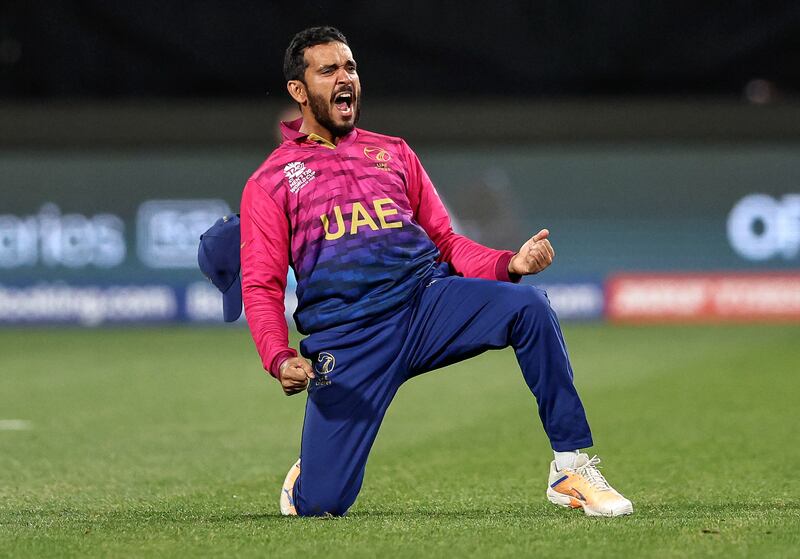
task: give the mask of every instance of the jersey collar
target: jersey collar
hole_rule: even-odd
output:
[[[308,135],[299,131],[302,125],[302,117],[293,121],[280,122],[280,127],[282,136],[285,141],[293,141],[299,143],[306,142],[306,141],[332,149],[346,146],[354,142],[358,134],[358,129],[356,128],[339,140],[338,144],[335,145],[323,138],[313,133]]]

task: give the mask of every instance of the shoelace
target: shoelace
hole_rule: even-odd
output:
[[[576,469],[575,471],[586,478],[591,485],[600,491],[605,491],[610,490],[610,486],[597,467],[597,465],[601,462],[600,458],[595,455],[585,464]]]

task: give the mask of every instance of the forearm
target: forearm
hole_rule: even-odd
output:
[[[482,245],[453,231],[449,215],[434,186],[415,154],[408,146],[404,145],[404,156],[406,160],[408,172],[408,192],[416,220],[423,228],[439,250],[441,260],[449,263],[455,273],[467,277],[506,281],[519,281],[519,276],[509,274],[509,263],[515,253],[507,250],[496,250]]]
[[[281,363],[287,358],[297,356],[297,352],[289,347],[288,338],[288,329],[285,317],[284,304],[282,298],[278,300],[267,294],[263,288],[252,287],[243,291],[244,308],[251,334],[265,370],[275,377],[280,378],[279,372]]]
[[[514,251],[492,249],[463,236],[456,234],[451,231],[433,233],[436,238],[432,238],[440,251],[442,260],[448,262],[456,273],[465,277],[469,277],[503,281],[520,281],[518,276],[509,274],[509,263],[514,255]]]
[[[250,181],[245,188],[240,208],[241,236],[241,270],[243,297],[245,313],[251,333],[265,370],[278,379],[280,375],[279,368],[282,361],[298,354],[288,346],[288,328],[286,323],[284,301],[288,268],[288,223],[282,210],[255,182]]]

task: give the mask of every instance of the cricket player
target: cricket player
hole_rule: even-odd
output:
[[[537,400],[539,415],[554,452],[545,495],[559,506],[583,509],[587,515],[617,516],[632,513],[632,503],[612,488],[597,469],[598,459],[579,451],[594,444],[583,407],[573,383],[573,374],[558,321],[543,290],[518,283],[523,275],[539,273],[552,263],[554,256],[547,228],[537,232],[517,252],[490,249],[453,232],[448,214],[417,156],[402,139],[357,129],[362,93],[355,57],[342,33],[331,27],[313,27],[295,34],[285,54],[284,69],[288,92],[299,107],[303,118],[281,124],[283,141],[248,180],[241,199],[241,294],[251,332],[265,369],[278,379],[287,396],[308,390],[299,460],[289,469],[280,497],[280,508],[284,515],[344,515],[355,501],[363,482],[367,458],[385,414],[399,387],[408,379],[493,349],[513,347],[526,383]],[[283,302],[289,265],[296,272],[298,306],[294,316],[298,331],[305,335],[298,352],[289,347]]]

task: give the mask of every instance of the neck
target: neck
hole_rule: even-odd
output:
[[[299,131],[304,134],[308,135],[313,133],[327,140],[335,145],[338,144],[339,137],[334,136],[332,132],[320,124],[310,115],[303,114],[303,121]]]

